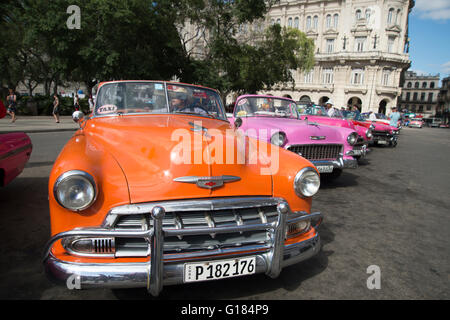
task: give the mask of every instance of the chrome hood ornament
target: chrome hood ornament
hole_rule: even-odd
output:
[[[195,184],[201,188],[212,189],[220,187],[224,185],[224,183],[238,181],[242,178],[235,176],[223,175],[221,176],[206,176],[202,177],[194,176],[188,176],[176,178],[172,181],[178,182]]]

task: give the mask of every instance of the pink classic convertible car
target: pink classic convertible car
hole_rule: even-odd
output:
[[[21,173],[31,154],[32,150],[32,144],[30,139],[24,132],[18,132],[16,133],[6,133],[0,134],[0,186],[5,186]]]
[[[235,123],[247,136],[270,142],[300,155],[313,163],[321,173],[330,178],[338,177],[344,168],[357,168],[357,161],[352,155],[358,135],[354,130],[323,125],[319,125],[308,121],[300,121],[295,101],[287,98],[264,95],[242,95],[236,101],[233,115],[229,118],[230,122]]]
[[[398,144],[397,143],[399,133],[399,129],[384,123],[373,121],[368,120],[362,116],[359,112],[343,111],[341,114],[347,119],[351,120],[354,124],[362,127],[371,128],[373,137],[370,143],[384,145],[388,145],[394,147]]]
[[[349,120],[345,119],[340,115],[338,110],[336,110],[336,117],[329,117],[327,111],[324,107],[316,105],[306,106],[301,105],[297,105],[300,114],[301,119],[308,119],[308,121],[320,124],[339,127],[347,128],[355,131],[358,133],[358,137],[357,141],[354,146],[353,152],[350,154],[358,158],[363,158],[368,150],[367,147],[369,143],[372,139],[372,129],[359,126],[354,124]]]

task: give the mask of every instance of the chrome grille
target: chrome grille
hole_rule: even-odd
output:
[[[372,131],[372,134],[375,136],[388,136],[390,135],[388,131],[374,131],[376,130]]]
[[[276,205],[262,207],[234,209],[199,211],[185,211],[167,212],[163,220],[163,230],[177,230],[182,229],[186,230],[203,229],[219,227],[230,227],[254,225],[276,222],[278,218],[278,214]],[[269,242],[269,234],[267,230],[250,231],[215,234],[213,233],[205,234],[196,234],[181,236],[166,236],[164,240],[164,254],[194,252],[200,250],[207,250],[222,249],[254,245],[263,245]],[[149,245],[143,238],[116,238],[116,256],[144,256],[149,255],[150,251]],[[150,230],[153,226],[153,220],[147,212],[143,214],[120,215],[113,226],[114,230]]]
[[[333,160],[337,159],[342,151],[342,145],[338,144],[314,144],[310,145],[292,145],[287,148],[288,150],[298,154],[310,161],[319,160]]]

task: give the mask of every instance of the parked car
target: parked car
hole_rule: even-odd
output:
[[[430,128],[431,127],[439,127],[441,125],[442,121],[442,119],[440,118],[431,118]]]
[[[385,115],[386,114],[378,113],[374,113],[376,120],[373,120],[373,121],[386,124],[389,125],[390,123],[390,118]],[[369,120],[369,115],[371,114],[367,112],[360,114],[367,120]]]
[[[354,150],[367,150],[369,143],[372,139],[372,129],[353,124],[353,122],[344,118],[339,110],[335,109],[335,117],[329,117],[327,111],[324,107],[316,105],[311,105],[304,107],[297,105],[298,111],[302,120],[306,119],[310,122],[331,126],[347,128],[353,130],[357,132],[359,137],[355,145],[354,146]]]
[[[32,153],[32,143],[28,135],[22,132],[13,132],[11,133],[0,133],[0,186],[5,186],[11,182],[16,177],[22,172]]]
[[[441,123],[439,126],[439,128],[449,128],[450,127],[449,124],[447,124]]]
[[[367,149],[353,149],[359,137],[357,132],[348,128],[320,125],[307,121],[301,120],[294,100],[287,98],[264,95],[241,95],[236,101],[233,115],[229,121],[235,123],[236,119],[240,119],[241,124],[239,128],[248,136],[269,142],[293,152],[309,160],[317,167],[318,171],[329,178],[337,178],[345,168],[357,168],[357,161],[353,156],[365,156]]]
[[[409,123],[408,127],[422,128],[423,126],[423,122],[422,118],[413,118]]]
[[[81,127],[68,142],[56,160],[49,178],[49,203],[51,223],[51,238],[45,248],[45,268],[50,277],[65,284],[70,288],[109,287],[146,287],[152,295],[158,295],[164,286],[263,273],[273,278],[278,276],[283,268],[311,257],[320,251],[320,239],[317,227],[321,220],[321,213],[311,213],[311,198],[320,188],[320,174],[311,162],[289,151],[242,135],[228,121],[219,95],[215,90],[199,86],[161,81],[113,81],[99,84],[93,113],[87,117],[76,111],[73,116]],[[282,165],[272,166],[270,159],[275,154]],[[251,151],[260,146],[255,158]],[[220,146],[225,148],[227,152],[221,152]]]
[[[373,137],[369,143],[374,145],[378,144],[389,145],[395,147],[398,142],[399,129],[386,124],[374,121],[366,120],[359,112],[351,111],[343,111],[343,116],[347,119],[351,120],[354,124],[362,127],[371,128]]]

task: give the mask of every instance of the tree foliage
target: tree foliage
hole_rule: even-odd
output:
[[[291,70],[310,68],[313,63],[312,42],[301,32],[276,25],[261,31],[252,41],[241,41],[239,32],[242,26],[263,21],[270,7],[277,0],[75,0],[55,0],[49,1],[27,0],[6,0],[2,8],[0,24],[0,35],[5,45],[0,47],[0,79],[2,87],[16,86],[20,81],[26,85],[31,93],[36,83],[43,83],[47,94],[67,81],[83,82],[90,87],[96,81],[127,79],[157,79],[166,80],[176,77],[186,82],[198,83],[218,89],[225,95],[231,92],[254,92],[281,83],[292,81]],[[69,16],[66,10],[71,5],[77,5],[81,11],[81,29],[69,29],[66,23]],[[196,55],[189,43],[194,39],[203,39],[204,56]],[[196,28],[195,37],[185,32],[186,23]]]
[[[202,41],[206,47],[206,52],[201,56],[193,54],[191,45],[184,43],[185,54],[188,59],[188,66],[183,76],[184,81],[201,83],[219,89],[224,97],[231,92],[241,93],[245,92],[252,93],[265,89],[270,89],[276,84],[294,82],[291,70],[307,70],[313,67],[314,62],[313,41],[307,38],[305,34],[296,29],[288,28],[281,28],[279,24],[272,25],[265,29],[257,27],[265,24],[265,18],[270,8],[276,1],[240,0],[230,1],[208,0],[193,0],[191,7],[185,10],[186,14],[185,18],[198,29],[197,33],[203,37]]]

